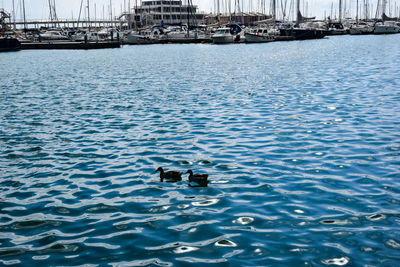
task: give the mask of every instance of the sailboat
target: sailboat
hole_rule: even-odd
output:
[[[269,29],[270,28],[257,28],[253,30],[252,30],[249,32],[245,32],[244,34],[246,39],[246,43],[259,43],[270,42],[275,41],[275,36],[270,34]]]
[[[343,35],[348,33],[347,28],[346,30],[342,22],[342,0],[339,0],[339,17],[338,21],[331,21],[331,19],[329,16],[328,25],[328,35]]]
[[[358,0],[357,0],[356,5],[357,6],[356,11],[356,24],[351,26],[349,30],[349,33],[352,35],[359,35],[372,34],[374,30],[374,27],[371,25],[365,22],[360,22],[359,19],[359,12],[358,5],[359,7]]]
[[[223,44],[238,43],[245,42],[245,37],[244,32],[243,23],[232,22],[232,13],[230,17],[231,22],[227,25],[223,27],[218,28],[215,33],[211,37],[212,40],[214,44]],[[237,0],[235,2],[235,14],[242,14],[243,17],[243,13],[240,9],[240,2],[241,1]]]
[[[382,11],[382,23],[379,23],[375,24],[374,31],[373,33],[376,34],[387,34],[400,33],[400,28],[395,21],[399,19],[395,18],[391,18],[386,15],[386,4],[387,6],[386,0],[383,0]]]
[[[293,37],[297,40],[318,39],[324,38],[327,34],[327,31],[321,27],[317,24],[310,21],[316,18],[314,17],[307,18],[303,16],[300,11],[300,0],[297,0],[296,10],[297,12],[297,18],[295,26],[288,29],[280,29],[280,36],[289,36]]]
[[[275,41],[276,38],[274,34],[271,34],[270,28],[266,27],[258,27],[260,28],[253,29],[244,33],[246,43],[262,43]],[[272,22],[275,23],[276,21],[276,0],[272,0]]]

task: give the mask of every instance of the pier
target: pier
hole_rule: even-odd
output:
[[[115,27],[121,27],[121,21],[117,20],[74,20],[58,20],[57,21],[51,20],[36,20],[28,21],[22,22],[24,21],[8,22],[6,23],[8,28],[19,29],[25,29],[29,30],[29,29],[52,28],[68,28],[73,29],[92,28]]]
[[[95,49],[116,48],[120,48],[121,45],[119,41],[99,42],[81,42],[59,41],[53,41],[51,42],[37,42],[21,43],[21,49],[24,50],[31,50],[44,49],[48,50],[61,49],[79,49],[84,50]]]

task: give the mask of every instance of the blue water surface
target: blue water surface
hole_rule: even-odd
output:
[[[43,265],[185,266],[189,264],[232,266],[400,266],[400,35],[377,36],[342,36],[309,41],[278,42],[265,44],[216,46],[208,44],[132,46],[115,49],[87,51],[23,51],[0,54],[1,81],[0,86],[0,265]],[[162,183],[155,171],[161,165],[164,169],[208,173],[210,182],[209,187],[188,187],[187,176],[178,183]]]

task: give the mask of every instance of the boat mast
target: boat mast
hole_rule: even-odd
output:
[[[272,3],[272,13],[273,19],[275,22],[276,18],[276,0],[273,0]]]
[[[135,14],[134,18],[135,22],[135,27],[136,33],[138,29],[137,24],[137,11],[138,9],[137,0],[135,0]]]
[[[289,0],[285,0],[285,2],[283,5],[283,0],[281,0],[280,5],[281,3],[281,10],[282,16],[282,20],[285,21],[287,12],[287,1]],[[278,5],[279,7],[279,2]]]
[[[180,23],[182,28],[182,0],[180,2],[180,10],[179,8],[180,16]]]
[[[110,10],[109,9],[110,13],[110,23],[111,27],[113,27],[112,22],[112,16],[113,18],[112,9],[112,1],[110,0],[110,2],[109,6]]]
[[[163,2],[165,1],[162,0],[161,3],[161,20],[163,23],[164,19],[164,15]]]
[[[172,24],[173,23],[172,8],[172,1],[170,0],[169,3],[169,15],[170,23]]]
[[[189,39],[190,33],[190,9],[189,11],[190,7],[189,4],[189,0],[187,0],[187,36]]]
[[[88,24],[88,28],[90,33],[90,7],[89,9],[90,5],[89,0],[87,0],[87,12],[88,20],[87,18]]]
[[[196,12],[194,7],[193,2],[192,0],[188,0],[188,22],[190,18],[191,20],[192,27],[193,26],[197,26],[197,19],[195,13]],[[188,25],[189,27],[189,22]]]
[[[53,25],[53,18],[52,9],[53,11],[51,1],[52,0],[48,0],[49,8],[49,10],[50,20]]]
[[[358,0],[356,2],[357,7],[356,8],[356,23],[358,26],[358,2],[359,4]]]
[[[55,26],[57,26],[58,19],[56,11],[56,0],[53,0],[53,14],[55,21]]]
[[[342,20],[342,0],[339,0],[339,21],[341,24]]]
[[[300,11],[300,0],[297,0],[296,7],[296,25],[294,25],[298,27],[300,23],[300,13],[299,15]]]
[[[127,12],[128,16],[128,29],[131,29],[131,11],[130,4],[130,0],[128,0]]]
[[[231,0],[229,0],[229,11],[228,9],[229,15],[229,20],[231,23],[232,19],[232,15],[231,4]]]
[[[50,19],[51,23],[55,29],[57,26],[57,22],[56,5],[55,0],[48,0],[49,10]]]
[[[79,29],[79,24],[81,16],[82,8],[83,4],[83,0],[81,0],[80,9],[78,17],[77,26]],[[82,22],[82,28],[83,26],[83,20]]]
[[[382,3],[382,17],[383,15],[384,14],[386,13],[387,0],[383,0]]]
[[[26,29],[26,20],[25,5],[25,0],[23,0],[23,13],[24,27],[25,37],[27,36]]]
[[[13,9],[13,13],[12,17],[13,15],[13,20],[14,30],[16,30],[16,22],[15,13],[16,15],[15,10],[15,4],[14,0],[12,1]]]
[[[95,2],[94,7],[94,13],[95,11],[94,18],[94,27],[96,27],[97,15],[97,5]],[[99,26],[100,28],[100,23]]]

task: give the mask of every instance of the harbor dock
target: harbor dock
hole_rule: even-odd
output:
[[[59,41],[53,41],[51,42],[31,42],[21,43],[21,49],[24,50],[47,49],[80,49],[84,50],[93,49],[118,48],[120,48],[121,45],[119,41],[114,41],[92,42],[81,42]]]

